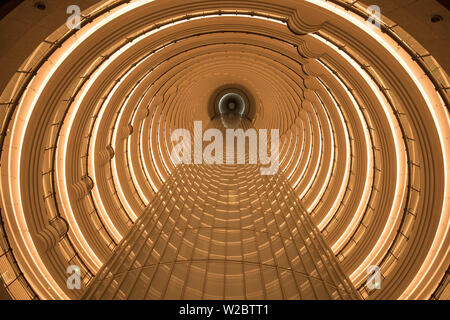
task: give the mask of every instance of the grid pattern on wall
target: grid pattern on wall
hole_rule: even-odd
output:
[[[110,260],[106,263],[84,295],[84,299],[360,299],[359,295],[341,269],[337,260],[310,219],[294,192],[281,172],[271,176],[261,175],[259,164],[229,165],[224,164],[208,165],[183,164],[178,166],[155,197],[150,205],[118,247]]]

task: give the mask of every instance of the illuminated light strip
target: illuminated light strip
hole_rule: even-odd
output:
[[[373,165],[372,143],[370,139],[370,135],[366,121],[353,95],[339,78],[324,64],[319,60],[317,60],[337,81],[346,92],[350,99],[358,115],[364,133],[366,149],[367,163],[367,168],[364,189],[360,202],[350,223],[340,237],[334,244],[331,249],[335,252],[339,252],[343,248],[344,244],[348,242],[358,226],[363,217],[369,201],[371,192],[371,181],[373,181],[374,170]]]
[[[219,14],[212,15],[210,16],[214,16],[221,17],[219,16],[238,17],[247,17],[245,18],[251,17],[251,18],[263,20],[277,23],[283,25],[287,25],[287,23],[283,21],[279,20],[275,18],[270,18],[263,16],[258,16],[256,12],[255,15],[247,14],[243,13],[235,14],[223,13],[225,14],[217,15]]]
[[[17,177],[17,182],[13,187],[12,182],[13,179],[9,179],[10,195],[11,203],[16,203],[12,208],[17,226],[21,231],[21,237],[28,250],[27,254],[23,261],[25,262],[40,285],[48,289],[52,288],[57,296],[62,299],[67,299],[68,297],[51,276],[40,257],[29,232],[23,232],[28,229],[21,198],[21,189],[20,185],[21,175],[20,163],[23,141],[28,124],[35,105],[46,85],[52,76],[71,52],[92,33],[114,17],[117,12],[121,12],[124,9],[117,9],[105,14],[105,18],[97,23],[91,23],[88,28],[80,30],[77,34],[77,39],[74,37],[69,38],[61,47],[57,49],[53,55],[40,69],[37,75],[32,80],[24,92],[21,100],[17,108],[16,115],[12,125],[11,145],[8,155],[8,169],[11,175]],[[76,240],[87,245],[80,251],[88,250],[93,254],[84,262],[94,271],[98,270],[101,265],[101,263],[90,247],[86,242],[85,238],[82,236]],[[70,230],[80,230],[75,221],[75,225],[71,225]],[[33,287],[41,297],[45,295],[37,288]],[[30,266],[29,261],[26,257],[30,257],[35,265]],[[45,279],[48,285],[43,285],[41,279]],[[31,90],[29,89],[37,85],[38,90]],[[129,10],[133,9],[134,5],[128,5]],[[42,276],[37,276],[36,271],[40,272]],[[52,64],[52,60],[56,57],[56,62]],[[46,292],[55,298],[50,291]],[[9,215],[4,215],[6,216],[9,222]],[[67,50],[62,50],[68,46]],[[20,249],[20,254],[24,257]]]
[[[37,76],[33,79],[25,90],[16,112],[16,116],[11,127],[15,135],[11,135],[11,146],[17,146],[13,148],[10,147],[8,155],[8,171],[15,172],[17,178],[17,182],[13,187],[11,178],[9,181],[11,202],[16,204],[12,208],[17,226],[21,231],[21,237],[28,250],[27,256],[32,259],[34,266],[30,266],[28,258],[23,259],[40,285],[46,288],[53,288],[58,298],[65,299],[69,298],[64,292],[56,283],[49,273],[40,257],[29,232],[23,232],[28,229],[21,198],[21,187],[20,183],[21,177],[20,161],[22,152],[21,148],[27,127],[34,108],[45,86],[62,62],[80,42],[81,37],[76,40],[73,38],[68,39],[61,48],[57,49],[52,59],[57,55],[60,55],[58,61],[52,65],[51,59],[42,66]],[[99,261],[95,254],[92,252],[92,258],[96,266]],[[72,49],[62,53],[63,48],[68,46]],[[43,285],[40,279],[44,279],[49,285]],[[33,287],[42,296],[46,296],[37,288]],[[38,90],[29,90],[37,84]],[[90,247],[86,244],[85,250],[91,251]],[[42,275],[38,277],[35,271],[39,271]],[[99,268],[92,268],[92,264],[88,263],[94,271]],[[85,241],[84,237],[81,238],[81,242]],[[76,225],[70,227],[77,229]],[[16,237],[14,236],[16,243],[18,243]],[[24,254],[19,250],[21,255]],[[14,176],[13,172],[10,176]],[[48,294],[52,295],[48,290]],[[41,71],[48,71],[47,73]],[[9,222],[8,215],[6,215]]]
[[[450,121],[449,116],[442,104],[440,97],[436,98],[437,94],[428,77],[423,77],[423,73],[408,54],[404,53],[402,49],[395,43],[389,45],[383,38],[383,34],[379,33],[362,21],[340,8],[333,6],[321,0],[304,0],[317,5],[339,15],[348,21],[352,23],[370,35],[387,49],[391,54],[402,66],[414,82],[421,93],[434,120],[439,137],[443,159],[445,180],[444,185],[444,197],[442,211],[440,217],[438,228],[429,251],[421,266],[419,271],[405,291],[401,294],[400,299],[407,299],[411,297],[429,272],[436,259],[435,252],[441,251],[450,228],[448,222],[450,219],[450,197],[445,195],[448,195],[448,186],[450,179],[448,172],[450,169],[450,146],[448,140],[450,136],[450,131],[449,127]],[[434,108],[431,100],[418,78],[418,74],[421,74],[423,79],[427,82],[428,92],[435,97],[436,108]],[[410,60],[403,60],[398,51],[403,52],[404,58]],[[444,262],[443,259],[438,267],[441,267]],[[415,67],[415,72],[410,68]],[[390,42],[395,42],[391,38]],[[356,270],[351,277],[355,275]],[[361,268],[357,269],[362,271]]]
[[[130,168],[130,172],[133,184],[138,192],[141,199],[146,207],[147,205],[148,207],[149,201],[145,194],[141,188],[138,180],[135,173],[134,163],[131,158],[131,139],[127,139],[127,154],[128,164]],[[141,97],[132,117],[131,122],[133,127],[137,127],[136,118],[139,109],[142,105],[144,98],[148,93],[151,88],[151,86],[145,90]],[[142,134],[143,124],[143,120],[139,122],[139,134]],[[138,156],[138,163],[140,159],[140,156]]]
[[[112,232],[115,236],[116,241],[119,242],[124,237],[118,231],[109,217],[104,206],[95,178],[95,148],[97,132],[99,128],[100,122],[106,107],[116,91],[129,75],[141,65],[162,49],[162,48],[149,55],[140,61],[123,75],[119,81],[115,83],[114,87],[109,93],[107,98],[103,104],[105,107],[101,109],[100,114],[96,119],[96,123],[92,134],[93,143],[90,144],[90,168],[93,175],[94,184],[93,195],[97,201],[96,203],[100,203],[102,215],[107,221],[108,230]],[[93,84],[103,71],[105,69],[111,64],[124,52],[139,42],[152,35],[160,31],[165,28],[161,28],[158,30],[152,30],[142,35],[124,46],[115,52],[89,80]],[[136,221],[137,216],[128,201],[118,178],[117,163],[117,159],[115,156],[112,162],[111,160],[111,164],[113,171],[113,178],[120,201],[124,206],[126,212],[132,221]],[[112,145],[116,145],[118,131],[119,129],[117,124],[113,130]],[[134,88],[124,103],[125,106],[142,81],[142,79]],[[124,108],[121,109],[115,123],[119,123],[124,111]],[[130,167],[130,171],[134,176],[133,167]],[[134,186],[140,189],[139,183]],[[146,76],[152,73],[148,72]],[[157,67],[152,70],[157,70]],[[145,198],[147,202],[148,204],[148,199]],[[128,144],[130,141],[128,137]]]
[[[387,103],[376,85],[368,74],[350,57],[344,52],[328,41],[323,39],[320,36],[312,35],[317,39],[329,46],[338,53],[354,67],[365,80],[377,97],[384,110],[389,122],[394,139],[396,152],[396,162],[398,171],[394,199],[387,223],[381,235],[374,248],[361,265],[351,274],[350,279],[353,281],[357,274],[365,271],[369,265],[374,264],[374,260],[377,255],[381,253],[382,248],[387,244],[388,239],[392,232],[394,227],[398,220],[404,197],[406,190],[406,175],[405,171],[406,163],[404,148],[399,147],[399,141],[402,141],[398,125],[397,128],[393,120],[394,116],[392,111],[387,105]],[[336,242],[332,247],[333,252],[337,245]],[[373,253],[374,249],[378,252]]]
[[[158,153],[160,157],[161,161],[163,165],[166,170],[168,176],[170,176],[172,172],[168,166],[163,155],[161,144],[159,143],[161,139],[160,138],[159,134],[161,122],[158,116],[158,128],[156,128],[157,136],[156,142],[157,142],[159,152]],[[151,131],[153,127],[154,123],[154,118],[156,114],[156,110],[155,110],[153,118],[152,116],[152,121],[150,125],[150,132],[149,136],[150,142],[151,158],[155,168],[160,178],[160,180],[164,183],[165,180],[159,168],[154,160],[154,156],[152,144],[152,138]],[[149,174],[147,170],[147,165],[144,165],[144,168],[147,180],[151,181],[152,187],[156,193],[156,186],[154,186],[153,182],[150,178]],[[143,147],[142,143],[143,141],[141,136],[140,153],[142,155],[141,159],[145,162],[145,158],[143,155]],[[164,143],[167,154],[170,154],[167,149],[167,145]],[[169,159],[173,165],[173,161],[169,155]],[[164,110],[164,108],[161,108],[161,114]],[[159,64],[155,69],[160,67]],[[141,130],[141,134],[142,135],[143,130]],[[165,141],[164,137],[162,141]],[[163,128],[166,130],[166,127]]]
[[[333,129],[329,116],[328,112],[324,106],[323,105],[320,99],[318,99],[321,106],[324,112],[330,132],[331,144],[331,151],[330,162],[328,168],[327,174],[324,182],[321,188],[316,197],[309,207],[307,208],[307,212],[311,213],[315,208],[319,202],[322,198],[329,183],[333,170],[333,166],[335,159],[335,149],[336,147],[335,142],[335,138],[333,133]],[[317,96],[319,95],[315,92],[313,93]]]
[[[145,159],[143,156],[143,152],[142,148],[143,144],[143,131],[145,124],[146,120],[147,121],[149,120],[145,119],[142,124],[140,132],[140,138],[139,136],[140,141],[139,146],[140,151],[139,152],[141,161],[143,164],[144,173],[152,188],[155,193],[159,192],[158,191],[158,189],[151,178],[148,171],[147,167],[145,163]]]
[[[280,163],[280,170],[284,172],[291,162],[295,151],[297,146],[297,137],[293,135],[291,131],[286,131],[285,136],[289,135],[289,141],[294,145],[289,144],[287,149],[286,147],[286,154],[287,155],[283,156],[283,161],[278,162]],[[283,136],[281,140],[286,140],[286,137]],[[295,142],[292,142],[293,139],[295,139]],[[283,167],[282,169],[282,165],[283,163]],[[292,150],[291,151],[291,152],[288,151]],[[284,162],[285,159],[286,162]],[[284,145],[284,141],[283,142]]]
[[[113,54],[103,65],[103,70],[97,70],[94,76],[90,78],[90,82],[94,83],[96,79],[106,67],[108,66],[124,52],[139,42],[154,34],[170,27],[171,26],[187,22],[189,20],[182,20],[162,27],[156,30],[151,30],[133,40],[122,47]],[[136,221],[137,217],[127,199],[125,196],[118,177],[116,158],[111,161],[113,172],[113,178],[118,191],[119,198],[124,206],[127,213],[133,221]],[[102,212],[101,216],[105,218],[108,223],[108,228],[114,235],[116,240],[120,240],[124,236],[119,233],[110,219],[103,204],[103,202],[98,189],[96,181],[94,181],[94,185],[93,194],[100,205]],[[156,53],[162,50],[163,48],[160,49],[149,55],[139,62],[126,73],[114,87],[110,92],[107,98],[103,104],[107,106],[114,93],[127,77],[143,63],[152,57]],[[95,176],[94,162],[95,154],[95,137],[99,128],[99,123],[102,117],[100,115],[96,120],[96,125],[94,130],[92,148],[90,154],[92,155],[90,162],[93,174],[93,181]],[[118,126],[115,126],[115,129],[113,133],[112,144],[115,145],[117,140]],[[119,121],[123,113],[124,109],[122,108],[119,114]],[[125,103],[126,104],[131,96],[130,94]],[[102,116],[104,111],[103,107],[101,112]],[[157,167],[156,168],[159,174],[161,173]],[[132,171],[133,167],[130,167],[130,171]],[[133,93],[136,89],[136,86],[133,90]],[[140,188],[138,184],[136,188]],[[152,70],[155,71],[157,67]]]
[[[300,118],[300,119],[302,123],[303,134],[302,137],[302,143],[300,153],[298,157],[297,156],[297,161],[291,172],[288,177],[287,180],[291,180],[290,179],[297,169],[299,164],[300,160],[302,157],[304,150],[304,146],[306,137],[305,136],[306,134],[304,120]],[[298,133],[299,128],[297,126],[297,135]]]
[[[164,137],[161,137],[161,127],[162,123],[161,118],[160,116],[158,120],[157,135],[157,142],[161,161],[163,165],[166,170],[165,171],[168,176],[170,176],[171,172],[169,168],[166,163],[165,158],[163,155],[161,143],[159,142],[164,141]],[[166,108],[170,108],[171,104],[173,101],[172,95],[170,95],[167,102],[170,105]],[[163,113],[163,112],[165,108],[162,108],[161,113],[161,115],[164,115],[164,119],[166,120],[167,116],[167,113]],[[165,128],[165,121],[164,122],[164,130]],[[167,179],[163,179],[164,182]],[[166,104],[163,105],[166,106]],[[169,158],[170,160],[170,155]]]
[[[117,188],[119,198],[131,220],[135,223],[137,216],[128,201],[126,197],[120,182],[119,178],[119,174],[117,168],[117,157],[114,157],[111,162],[113,180]],[[111,143],[115,147],[117,144],[117,138],[119,127],[120,122],[122,118],[126,106],[132,95],[136,90],[140,83],[139,81],[130,93],[125,100],[115,121],[113,133]],[[116,83],[114,88],[109,94],[107,102],[105,101],[104,105],[106,110],[109,101],[119,87],[125,80],[134,70],[151,56],[150,56],[136,64],[136,66],[132,68]],[[126,138],[128,147],[129,147],[130,139],[129,137]],[[93,152],[89,154],[91,154],[93,159],[95,152],[93,147]],[[97,118],[96,121],[100,122],[101,118]],[[132,172],[132,168],[130,167],[130,172]],[[95,146],[95,138],[93,143]],[[127,151],[128,155],[131,153]],[[136,184],[135,187],[139,187]]]
[[[322,130],[320,125],[320,121],[313,107],[313,112],[315,117],[318,124],[318,128],[319,136],[318,138],[319,142],[319,149],[318,160],[314,169],[313,175],[312,175],[310,180],[305,187],[303,191],[300,195],[299,198],[303,198],[309,191],[311,186],[315,180],[316,178],[317,173],[319,169],[320,164],[320,160],[322,157],[323,151]],[[310,131],[313,132],[313,130]]]
[[[27,268],[27,271],[33,275],[34,280],[38,282],[41,287],[32,286],[33,290],[40,296],[55,298],[67,299],[66,295],[59,287],[49,273],[39,255],[36,247],[32,238],[26,222],[21,201],[14,201],[16,194],[21,200],[20,183],[20,161],[21,157],[15,158],[13,150],[18,150],[19,154],[21,153],[21,145],[17,144],[18,136],[11,134],[9,139],[8,166],[8,173],[11,173],[7,182],[9,193],[9,197],[5,198],[7,193],[2,189],[0,193],[6,208],[11,207],[15,215],[13,215],[15,224],[22,232],[19,233],[22,241],[18,240],[18,235],[12,229],[10,233],[14,240],[11,244],[21,247],[23,244],[26,248],[26,257],[21,249],[14,251],[17,260],[17,252],[21,257]],[[16,127],[22,125],[21,129],[24,131],[26,127],[16,118],[12,127],[12,132],[16,132]],[[40,288],[48,289],[49,285],[55,292],[53,293],[48,290],[44,294]],[[7,225],[11,226],[12,222],[9,215],[4,214],[8,223]],[[23,95],[18,108],[22,107],[25,97]],[[33,263],[32,266],[27,258],[31,258]],[[19,173],[18,177],[13,176],[14,172]],[[32,87],[32,82],[25,91]],[[32,81],[39,78],[38,74]],[[18,182],[13,184],[13,179]],[[23,261],[16,260],[20,263]],[[2,187],[4,183],[2,179]],[[21,268],[25,267],[21,264]]]
[[[161,182],[164,184],[165,180],[155,160],[155,156],[156,152],[153,148],[152,130],[154,127],[154,122],[156,117],[156,113],[159,108],[161,113],[163,108],[162,108],[164,101],[163,102],[162,100],[161,105],[157,105],[157,107],[151,121],[149,136],[149,142],[151,158],[154,167],[159,177]],[[155,129],[157,133],[156,138],[156,143],[159,148],[159,144],[158,135],[159,135],[158,131],[158,127],[155,128]],[[145,165],[145,168],[147,168],[147,165]],[[142,148],[141,146],[141,151],[143,151]],[[158,117],[158,121],[160,120]]]
[[[48,276],[48,271],[37,253],[34,243],[29,243],[30,239],[32,239],[29,235],[28,228],[26,225],[26,220],[23,216],[23,209],[19,208],[20,211],[21,209],[22,217],[15,213],[14,215],[16,223],[22,231],[27,230],[25,233],[28,235],[25,238],[22,234],[22,238],[25,242],[29,242],[25,245],[27,248],[27,257],[31,256],[35,266],[31,268],[31,272],[36,276],[36,265],[38,270],[42,273],[46,275],[45,279],[50,279],[48,280],[51,284],[51,288],[54,288],[54,290],[59,291],[57,297],[63,299],[69,298],[64,294],[66,293],[60,291],[58,286],[55,283],[53,278],[49,274]],[[17,111],[18,115],[25,107],[23,107],[26,94],[30,92],[28,89],[34,87],[34,82],[38,82],[40,78],[46,77],[42,73],[38,73],[38,74],[32,81],[23,94],[18,107]],[[38,294],[39,297],[44,297],[45,295],[42,291],[31,284],[33,288]],[[21,250],[15,250],[22,256],[23,260],[28,267],[30,267],[28,260],[24,258],[23,254]],[[18,243],[14,230],[11,233],[16,241],[15,240],[14,244]],[[25,134],[26,127],[25,125],[20,129],[24,130],[20,133],[23,135]],[[11,164],[12,153],[10,151],[9,156],[9,164]],[[33,111],[28,104],[28,109],[29,115]],[[16,122],[13,122],[12,130],[18,131],[14,129],[16,126]],[[19,196],[21,199],[20,190],[20,186],[17,184]],[[42,276],[37,277],[38,282],[42,285],[42,283],[40,280]],[[9,215],[5,215],[9,224],[10,222]],[[19,146],[19,155],[19,159],[21,159],[21,151]],[[52,295],[53,294],[46,290],[45,293]],[[43,286],[47,289],[51,289],[47,285]],[[15,165],[19,165],[18,170],[20,170],[20,163]],[[10,196],[14,197],[12,191]],[[20,226],[20,224],[25,225],[25,227]],[[12,167],[9,165],[8,170]],[[16,212],[14,207],[11,208]],[[35,101],[37,100],[36,96],[34,100]],[[4,195],[3,191],[1,194]]]
[[[280,161],[279,162],[280,166],[284,163],[286,158],[289,154],[289,152],[293,138],[293,136],[291,133],[288,138],[287,138],[282,139],[282,143],[281,152],[279,149],[279,155],[285,154],[283,155],[283,159]],[[288,143],[288,139],[289,139],[289,141]]]
[[[410,299],[413,294],[417,290],[421,290],[415,294],[418,296],[423,295],[425,289],[429,284],[431,280],[438,271],[448,260],[444,258],[441,260],[438,267],[431,271],[431,267],[435,262],[437,258],[436,252],[440,252],[444,246],[449,234],[450,224],[450,195],[448,189],[450,165],[450,121],[449,114],[445,109],[443,101],[434,88],[428,78],[427,82],[428,90],[434,92],[438,99],[439,103],[436,103],[436,107],[439,107],[439,113],[434,108],[432,114],[434,120],[437,125],[437,129],[440,139],[444,168],[443,176],[445,179],[444,186],[442,210],[436,233],[431,246],[425,259],[416,276],[407,288],[399,298],[402,299]],[[424,285],[420,284],[424,281],[425,276],[430,274],[433,271],[433,277]],[[450,247],[447,247],[445,255],[448,258],[450,251]],[[420,289],[419,286],[423,287]]]
[[[143,131],[145,124],[146,118],[139,125],[139,142],[140,140],[139,149],[139,155],[138,160],[141,165],[140,167],[143,169],[147,182],[149,182],[154,192],[156,193],[157,189],[147,170],[147,165],[145,164],[145,160],[143,156],[143,152],[142,148],[143,146],[142,141],[143,135]],[[140,192],[141,196],[144,200],[145,205],[149,205],[149,200],[144,194],[140,186],[137,178],[134,171],[135,167],[134,163],[132,160],[130,152],[131,148],[131,139],[128,139],[127,143],[128,145],[128,149],[127,158],[130,166],[130,170],[133,180],[133,184],[138,188],[138,192]],[[132,119],[133,126],[135,124],[135,119],[139,106],[135,109]],[[157,70],[162,65],[158,65],[152,69],[152,71],[146,74],[145,77]],[[167,47],[166,45],[152,53],[152,56]],[[148,94],[153,85],[152,85],[145,91],[144,96]],[[139,105],[142,103],[143,97],[140,100]],[[150,105],[153,101],[154,97],[153,97],[150,103]],[[170,170],[168,170],[169,176],[170,174]],[[164,180],[161,178],[162,182]]]
[[[125,204],[126,211],[132,221],[135,222],[137,218],[137,216],[128,201],[126,197],[120,182],[119,178],[119,174],[117,168],[117,159],[116,156],[111,162],[113,173],[113,178],[114,182],[118,189],[118,195],[122,203]],[[119,124],[125,110],[125,107],[142,82],[144,78],[148,76],[152,72],[148,72],[140,81],[138,81],[124,102],[122,107],[115,121],[115,124],[111,142],[112,145],[115,146],[117,142],[117,137],[119,129]],[[110,92],[108,99],[113,96],[117,88],[125,81],[128,76],[142,64],[152,57],[154,54],[150,54],[139,62],[127,72],[127,74],[121,77],[120,81],[115,84],[115,88]],[[138,183],[134,184],[134,186],[140,195],[142,195],[141,199],[144,199],[147,204],[149,203]],[[130,147],[131,140],[128,136],[126,139],[128,148],[127,156],[129,157],[129,164],[132,164],[131,160]],[[132,179],[136,179],[133,166],[129,166],[130,171]],[[132,121],[133,121],[136,115],[135,111]],[[105,100],[105,108],[107,104]]]
[[[98,212],[105,226],[109,233],[117,243],[121,240],[122,236],[115,227],[105,209],[98,190],[97,179],[95,171],[95,159],[94,154],[97,131],[99,127],[99,123],[105,110],[100,105],[100,110],[97,117],[92,131],[93,143],[90,143],[89,148],[89,152],[88,171],[94,183],[93,188],[91,191],[96,204],[100,206]],[[57,175],[64,175],[66,171],[66,159],[68,152],[68,142],[71,129],[74,123],[75,117],[83,101],[83,100],[98,77],[109,65],[108,61],[101,65],[90,78],[88,82],[84,84],[80,94],[76,97],[74,102],[71,106],[68,116],[69,123],[67,127],[64,131],[66,134],[63,139],[63,144],[62,148],[58,148],[62,158],[58,163],[57,168],[60,168],[60,162],[62,162],[61,174],[59,169],[57,171]],[[73,219],[75,220],[68,193],[67,184],[62,181],[58,184],[64,184],[59,187],[65,191],[63,199],[61,199],[64,207],[66,207],[65,213]],[[84,237],[81,232],[80,230],[80,237]],[[115,86],[112,91],[116,90]],[[109,101],[110,97],[105,101]]]
[[[152,131],[154,127],[154,123],[155,119],[157,116],[157,112],[159,112],[160,106],[161,105],[157,104],[155,110],[152,114],[152,117],[149,124],[149,138],[150,160],[153,165],[152,166],[155,170],[157,174],[157,177],[159,177],[159,181],[162,183],[164,182],[163,178],[159,169],[155,162],[154,157],[155,159],[155,153],[153,149],[152,142],[153,144],[152,135]],[[152,179],[148,170],[149,166],[147,163],[146,158],[145,156],[142,157],[144,171],[147,178],[150,182],[156,193],[158,189],[154,183]],[[140,145],[139,148],[140,150],[140,154],[144,155],[143,145],[143,135],[141,135]]]
[[[149,120],[147,116],[142,122],[140,129],[139,140],[138,149],[139,147],[139,160],[142,170],[147,181],[150,185],[154,192],[157,193],[158,189],[150,175],[148,170],[148,166],[145,159],[143,149],[143,131],[145,127],[145,123]],[[152,118],[149,130],[151,130],[154,117],[156,116],[156,109],[153,113],[149,108]],[[149,105],[149,107],[153,105],[153,103],[155,96],[153,96]],[[155,72],[161,65],[157,65],[151,72]],[[145,94],[149,94],[148,93],[153,86],[151,85]],[[134,162],[130,162],[133,168],[133,175],[134,173]],[[151,133],[150,135],[150,149],[151,147]],[[129,154],[129,161],[132,160]],[[159,51],[158,49],[155,53]]]
[[[343,115],[342,111],[338,105],[334,97],[329,90],[318,77],[319,82],[332,101],[338,113],[344,132],[346,148],[346,164],[344,172],[344,176],[342,180],[340,190],[332,206],[324,218],[318,223],[318,227],[321,231],[329,224],[331,220],[334,216],[339,208],[344,197],[346,190],[346,184],[349,178],[350,172],[350,162],[351,152],[350,154],[351,147],[349,141],[350,139],[345,119]],[[316,93],[316,95],[321,103],[324,109],[325,107],[322,101]]]
[[[307,161],[304,166],[302,171],[297,180],[293,185],[292,188],[295,189],[299,183],[305,173],[305,172],[309,165],[311,159],[312,149],[312,140],[310,139],[311,141],[309,145],[309,150],[307,156]],[[312,129],[311,120],[308,112],[305,112],[308,118],[308,121],[310,130],[310,137],[312,134]]]
[[[96,204],[97,204],[99,213],[104,223],[105,227],[117,243],[124,237],[117,229],[109,216],[105,207],[98,187],[97,178],[95,167],[96,150],[97,136],[100,127],[100,123],[108,104],[117,88],[130,73],[135,69],[131,68],[113,87],[106,98],[101,105],[95,121],[91,136],[92,141],[89,146],[89,164],[88,168],[92,179],[94,182],[94,186],[91,192]],[[106,61],[102,64],[90,78],[79,97],[79,101],[76,105],[76,110],[80,107],[84,97],[105,69],[133,43],[131,42],[126,45],[116,52]],[[129,206],[128,202],[125,202],[126,210],[129,210],[128,214],[134,214]],[[115,163],[115,156],[114,160],[110,162],[114,172],[117,174],[117,171],[114,165]],[[120,184],[116,186],[118,191],[118,195],[122,192],[123,196],[123,190],[121,189]],[[114,131],[112,141],[113,147],[115,144],[115,140]],[[122,108],[120,112],[124,111]]]
[[[175,162],[173,161],[178,161],[176,162],[181,163],[182,162],[178,155],[176,160],[173,159],[171,153],[171,149],[173,150],[174,146],[174,142],[170,142],[172,147],[170,150],[169,147],[169,141],[166,134],[164,134],[165,138],[164,139],[164,147],[169,159],[170,163],[174,169],[175,168],[176,168]],[[173,132],[171,124],[173,120],[175,122],[177,117],[173,115],[173,112],[171,115],[171,121],[167,122],[169,127],[169,132]],[[172,171],[170,169],[169,171],[170,175]],[[166,130],[166,126],[164,130]],[[183,150],[185,150],[184,147]]]
[[[56,183],[59,191],[59,196],[64,215],[71,227],[69,229],[69,233],[73,233],[77,242],[79,243],[84,251],[84,255],[91,256],[94,261],[95,265],[90,267],[95,269],[93,270],[98,270],[102,264],[89,245],[80,229],[76,219],[73,213],[74,211],[71,204],[67,183],[65,177],[66,169],[65,152],[67,152],[67,147],[69,139],[69,133],[73,124],[76,113],[75,109],[72,105],[67,114],[61,130],[61,133],[59,139],[59,143],[63,147],[59,147],[57,152],[58,156],[58,161],[56,161],[56,176],[57,178]]]
[[[378,99],[380,104],[383,108],[389,123],[393,137],[396,152],[396,165],[397,169],[396,184],[392,206],[385,226],[380,236],[372,250],[361,264],[350,276],[350,280],[354,282],[356,278],[364,274],[367,268],[371,265],[377,265],[376,259],[381,259],[382,251],[388,244],[389,239],[392,235],[395,227],[400,218],[400,213],[405,197],[407,181],[406,168],[406,158],[404,145],[400,146],[400,142],[403,141],[400,129],[396,124],[395,117],[392,110],[388,106],[387,102],[377,86],[369,75],[352,59],[344,52],[340,50],[332,43],[317,36],[314,37],[327,45],[339,54],[353,66],[364,79]],[[338,247],[336,242],[331,247],[333,251]]]
[[[292,135],[295,139],[295,143],[289,159],[286,164],[282,170],[284,172],[286,172],[287,169],[292,166],[293,158],[294,160],[295,153],[299,147],[300,142],[299,140],[298,133],[298,129],[296,126],[296,134],[292,133],[292,130],[289,130],[289,134],[292,140]]]
[[[283,146],[282,147],[281,152],[279,152],[279,154],[283,154],[284,152],[284,155],[281,161],[280,160],[280,164],[284,162],[289,153],[289,149],[292,142],[293,136],[291,133],[289,136],[289,142],[286,142],[287,139],[285,138],[283,142]]]

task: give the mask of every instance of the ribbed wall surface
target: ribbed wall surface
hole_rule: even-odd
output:
[[[283,175],[261,176],[258,165],[241,165],[182,165],[178,167],[156,196],[153,202],[119,246],[111,259],[99,273],[84,298],[91,299],[346,299],[359,297],[340,268],[335,257],[325,244],[321,235],[305,213]]]

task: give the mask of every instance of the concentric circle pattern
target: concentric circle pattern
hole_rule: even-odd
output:
[[[365,6],[345,10],[347,1],[289,0],[269,1],[264,0],[216,1],[203,0],[105,1],[83,12],[81,28],[69,30],[64,25],[48,38],[21,67],[29,73],[12,78],[0,99],[8,106],[2,110],[1,193],[1,212],[6,242],[2,242],[2,252],[10,252],[0,264],[0,271],[23,276],[9,287],[9,293],[15,298],[76,299],[83,293],[66,287],[66,268],[74,264],[81,268],[83,286],[87,286],[177,167],[170,156],[173,145],[170,134],[179,127],[194,131],[194,121],[211,122],[211,99],[219,89],[234,86],[245,89],[249,94],[252,109],[249,118],[255,129],[280,129],[280,169],[358,292],[366,299],[428,299],[438,287],[449,265],[449,192],[450,134],[448,104],[448,78],[442,68],[439,75],[432,74],[385,28],[378,29],[366,23]],[[366,285],[369,266],[379,266],[383,279],[383,290],[370,291]]]

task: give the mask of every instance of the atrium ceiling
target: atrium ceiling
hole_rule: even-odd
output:
[[[232,86],[248,93],[249,119],[255,129],[280,129],[280,170],[357,291],[364,299],[415,299],[448,298],[450,196],[449,43],[449,13],[438,1],[260,0],[78,1],[82,11],[81,28],[68,29],[66,8],[74,1],[41,1],[46,7],[41,11],[34,1],[24,1],[0,20],[0,59],[3,71],[0,76],[1,166],[0,274],[8,296],[15,299],[79,299],[83,292],[66,288],[67,266],[76,264],[81,270],[83,287],[89,284],[174,171],[171,132],[181,127],[193,131],[194,121],[209,122],[215,115],[214,98],[219,89]],[[366,286],[369,266],[379,266],[384,280],[382,290],[369,290]],[[381,7],[380,28],[369,24],[368,4]]]

